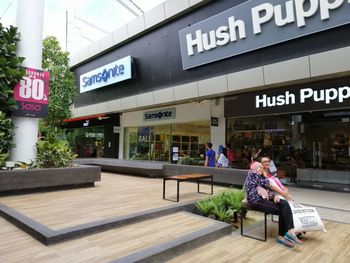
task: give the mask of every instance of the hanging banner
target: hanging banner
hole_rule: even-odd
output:
[[[14,88],[14,98],[17,103],[18,109],[11,114],[14,116],[19,116],[39,118],[44,118],[48,116],[48,108],[49,86],[50,77],[48,72],[36,69],[26,68],[26,74],[19,83],[16,84]]]

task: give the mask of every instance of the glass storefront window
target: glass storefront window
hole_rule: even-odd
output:
[[[170,162],[172,161],[172,151],[173,147],[176,147],[178,151],[176,163],[187,164],[201,165],[204,161],[205,143],[209,141],[210,135],[210,129],[209,122],[194,122],[190,123],[142,127],[136,127],[125,128],[124,143],[124,158],[132,160],[148,160]]]
[[[104,127],[102,126],[100,127],[79,128],[75,129],[67,130],[67,138],[73,150],[78,156],[78,158],[102,157],[103,157],[104,145]]]
[[[346,170],[350,170],[350,111],[331,111],[327,112],[316,112],[243,118],[233,118],[227,120],[227,136],[226,141],[232,144],[235,155],[235,160],[234,167],[247,169],[252,159],[266,155],[270,156],[279,168],[292,180],[296,178],[297,169]],[[336,178],[328,180],[335,182]]]

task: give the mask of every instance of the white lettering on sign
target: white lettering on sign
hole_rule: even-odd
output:
[[[20,82],[19,92],[19,96],[24,99],[31,99],[40,101],[44,99],[44,81],[41,79],[32,79],[26,76],[24,76],[22,80]]]
[[[113,84],[122,81],[132,78],[132,57],[128,56],[91,71],[81,75],[80,78],[80,93],[86,92],[92,90]]]
[[[329,20],[331,16],[331,11],[340,8],[346,0],[290,0],[282,3],[266,2],[251,8],[250,11],[252,25],[251,29],[247,28],[245,20],[235,18],[235,16],[228,16],[226,25],[221,25],[214,29],[207,32],[203,32],[202,29],[198,29],[193,33],[186,33],[186,38],[187,56],[194,56],[196,52],[198,53],[202,53],[230,43],[234,43],[247,38],[248,29],[255,35],[263,34],[263,25],[269,22],[273,21],[277,28],[283,27],[294,22],[298,28],[306,27],[308,19],[318,14],[320,21]],[[346,1],[350,4],[350,0]]]
[[[210,33],[202,33],[202,30],[197,30],[195,33],[195,38],[192,38],[192,34],[188,34],[186,35],[188,55],[190,56],[195,54],[194,52],[194,48],[196,45],[198,53],[201,53],[215,48],[218,46],[224,46],[230,42],[234,42],[238,40],[238,39],[242,39],[246,38],[245,23],[241,20],[237,20],[232,16],[228,18],[228,26],[221,26],[214,30],[208,32]]]
[[[265,94],[261,95],[257,95],[255,99],[255,108],[266,108],[271,107],[282,106],[299,103],[305,103],[310,101],[313,102],[324,102],[325,104],[329,104],[333,102],[343,103],[345,100],[350,98],[350,86],[344,86],[344,87],[324,89],[318,90],[313,90],[312,88],[308,88],[300,89],[299,94],[299,101],[297,101],[297,96],[294,94],[287,91],[283,94],[271,96]]]
[[[284,105],[295,104],[295,95],[290,93],[289,91],[286,91],[284,95],[272,96],[271,97],[266,95],[267,94],[263,94],[261,98],[258,94],[258,96],[256,96],[256,108],[265,107],[283,106]]]
[[[170,108],[172,109],[166,109],[158,111],[146,112],[144,114],[144,121],[162,120],[169,119],[175,119],[176,115],[176,109],[174,108]]]

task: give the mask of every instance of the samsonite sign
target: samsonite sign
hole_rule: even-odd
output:
[[[48,116],[49,85],[50,77],[49,72],[31,68],[25,68],[26,72],[25,76],[21,79],[19,83],[15,85],[13,95],[18,107],[12,114],[14,116],[19,116],[40,118],[44,118]]]
[[[80,93],[89,91],[109,85],[122,81],[132,78],[132,57],[128,56],[91,71],[81,75],[80,78]]]
[[[350,0],[250,0],[223,12],[184,29],[179,31],[179,37],[183,69],[187,69],[244,53],[261,48],[329,29],[350,23]]]
[[[317,85],[285,88],[283,89],[273,89],[242,94],[230,97],[225,99],[225,117],[239,117],[259,115],[263,115],[311,111],[333,109],[350,108],[350,83],[347,84],[342,84],[324,83]]]

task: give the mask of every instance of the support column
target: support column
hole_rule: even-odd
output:
[[[44,8],[44,0],[36,0],[32,1],[24,0],[17,0],[17,12],[16,25],[20,34],[20,41],[18,42],[17,55],[21,57],[25,57],[23,64],[23,66],[37,69],[41,69],[42,63],[42,42],[43,30]],[[11,152],[11,159],[14,161],[23,161],[28,162],[36,158],[36,151],[35,144],[37,143],[38,133],[38,118],[16,117],[12,117],[12,120],[16,128],[15,131],[14,142],[16,146]]]

